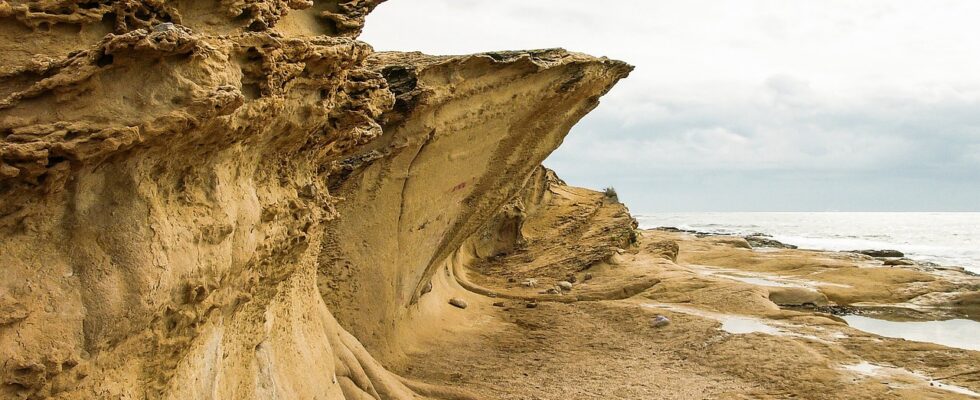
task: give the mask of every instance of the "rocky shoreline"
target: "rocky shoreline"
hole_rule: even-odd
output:
[[[871,305],[863,306],[828,304],[780,304],[781,306],[798,309],[816,311],[839,316],[850,315],[873,315],[880,318],[904,320],[937,320],[955,318],[966,318],[980,321],[979,300],[980,294],[967,292],[955,298],[946,298],[947,302],[935,301],[924,304]],[[959,266],[945,266],[930,262],[922,262],[909,259],[901,251],[890,249],[865,249],[844,251],[808,250],[814,252],[845,253],[855,255],[869,262],[880,262],[882,266],[903,268],[946,276],[951,272],[975,277],[979,275]],[[796,245],[787,244],[771,239],[770,235],[763,233],[755,233],[747,235],[732,235],[714,232],[705,232],[681,229],[674,227],[658,227],[651,230],[657,231],[689,234],[701,238],[715,237],[730,240],[744,239],[752,249],[760,248],[783,249],[798,249]]]
[[[541,164],[567,134],[632,67],[623,62],[556,49],[434,56],[413,52],[379,52],[357,39],[367,15],[384,0],[167,2],[151,1],[0,1],[0,266],[0,399],[334,399],[363,400],[810,398],[814,399],[965,398],[980,390],[980,351],[879,336],[851,327],[835,312],[886,307],[975,310],[980,278],[923,264],[887,266],[868,255],[798,250],[761,235],[745,238],[638,229],[636,221],[614,195],[569,186]]]
[[[880,261],[887,266],[914,266],[939,270],[955,271],[974,276],[980,275],[960,266],[949,266],[927,261],[918,261],[908,258],[902,251],[890,249],[866,249],[862,250],[844,250],[840,252],[864,255]],[[768,233],[754,233],[746,235],[734,235],[723,233],[682,229],[670,226],[660,226],[652,229],[659,231],[693,234],[698,237],[718,236],[723,237],[739,237],[745,239],[752,248],[798,249],[798,246],[781,242],[774,239]],[[829,250],[813,250],[817,251],[831,251]]]
[[[447,271],[471,294],[456,326],[444,328],[440,341],[420,339],[428,345],[409,356],[438,355],[446,358],[431,368],[407,367],[398,371],[424,380],[451,383],[494,398],[515,399],[531,398],[786,398],[969,398],[980,389],[980,377],[971,366],[980,361],[980,352],[880,336],[850,327],[845,318],[856,316],[920,322],[977,316],[971,311],[980,280],[966,273],[921,266],[886,266],[880,260],[864,254],[753,246],[746,238],[667,229],[638,230],[622,204],[603,200],[602,194],[553,182],[543,185],[546,194],[519,217],[520,235],[492,257],[464,257]],[[453,375],[440,374],[440,368],[453,368]],[[523,381],[519,386],[492,383]],[[609,254],[597,260],[587,254]]]

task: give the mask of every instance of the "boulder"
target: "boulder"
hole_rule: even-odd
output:
[[[767,248],[798,249],[798,246],[786,244],[766,236],[756,234],[749,236],[745,237],[745,240],[754,248],[762,247]]]
[[[849,252],[851,252],[866,255],[872,257],[900,258],[906,256],[903,252],[896,250],[892,250],[886,249],[884,250],[853,250]]]
[[[693,230],[681,229],[676,227],[668,226],[661,226],[663,227],[658,227],[653,230],[655,230],[667,232],[678,233],[698,233],[697,231]]]

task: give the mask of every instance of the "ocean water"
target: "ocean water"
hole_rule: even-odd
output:
[[[743,235],[764,232],[779,241],[808,249],[826,250],[893,249],[904,252],[908,258],[920,261],[932,262],[946,266],[959,266],[980,274],[980,213],[911,212],[697,212],[693,213],[660,213],[635,215],[641,228],[647,229],[666,226],[712,233]]]

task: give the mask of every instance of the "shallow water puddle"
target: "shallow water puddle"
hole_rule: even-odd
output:
[[[722,313],[704,310],[698,308],[676,304],[662,303],[645,303],[643,307],[666,310],[715,320],[721,323],[720,330],[737,335],[744,334],[759,333],[777,336],[793,337],[825,343],[832,343],[842,335],[839,331],[828,331],[820,327],[810,327],[806,328],[802,326],[785,322],[756,317]],[[812,334],[798,332],[799,329],[809,329]]]
[[[783,333],[780,329],[774,327],[766,324],[759,320],[753,318],[729,316],[719,317],[719,320],[722,324],[721,329],[732,334],[763,333],[777,335]]]
[[[902,368],[874,364],[866,361],[859,362],[861,363],[839,366],[844,370],[861,375],[870,377],[896,379],[910,383],[924,385],[928,384],[930,386],[939,389],[975,397],[980,397],[980,394],[966,388],[950,384],[943,383],[920,373],[910,371]]]
[[[766,322],[762,319],[758,318],[712,312],[699,309],[692,307],[681,306],[672,304],[654,303],[652,304],[644,304],[645,307],[665,309],[671,311],[713,319],[721,323],[720,329],[733,334],[763,333],[773,335],[786,335],[797,336],[793,332],[788,332]]]
[[[842,316],[851,327],[878,335],[887,337],[940,344],[946,346],[972,350],[980,350],[980,322],[963,319],[955,319],[943,321],[900,322],[883,320],[856,315]]]

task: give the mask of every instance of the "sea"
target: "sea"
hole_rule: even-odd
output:
[[[870,249],[892,249],[904,252],[908,258],[918,261],[934,263],[945,266],[958,266],[980,275],[980,212],[670,212],[637,214],[635,216],[641,228],[671,227],[719,234],[746,235],[761,233],[770,235],[774,240],[808,249],[840,251]]]

